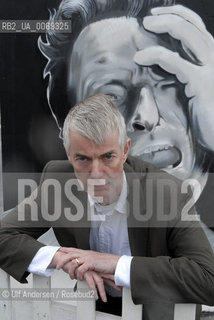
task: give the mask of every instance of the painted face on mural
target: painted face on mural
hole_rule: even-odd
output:
[[[180,97],[176,78],[157,67],[143,67],[136,64],[134,58],[136,52],[150,46],[157,45],[161,40],[155,35],[146,31],[140,26],[135,18],[124,18],[105,19],[94,23],[84,29],[75,43],[69,64],[69,71],[68,87],[75,89],[78,101],[86,97],[99,92],[112,95],[116,104],[125,118],[128,134],[132,141],[131,154],[150,162],[182,179],[190,176],[194,166],[194,156],[191,133],[188,126],[184,103]]]

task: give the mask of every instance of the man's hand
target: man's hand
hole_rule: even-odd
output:
[[[214,115],[214,108],[213,104],[214,98],[214,92],[213,88],[214,80],[214,39],[211,34],[207,31],[203,22],[199,16],[191,10],[179,5],[167,7],[158,7],[151,10],[151,16],[144,17],[143,24],[145,29],[158,34],[167,33],[175,39],[180,40],[182,48],[189,59],[182,58],[178,52],[174,52],[160,45],[149,47],[136,53],[134,59],[137,64],[144,66],[149,66],[157,64],[163,69],[168,72],[175,75],[180,82],[185,85],[185,93],[189,101],[189,111],[194,133],[201,144],[207,148],[214,150],[214,141],[213,143],[214,129],[213,123]]]
[[[103,274],[107,274],[114,275],[118,260],[119,260],[120,256],[111,254],[107,254],[89,250],[84,250],[73,248],[68,248],[64,247],[60,249],[67,254],[60,258],[59,263],[57,263],[56,268],[59,269],[63,267],[67,262],[71,261],[70,273],[71,278],[75,278],[75,271],[77,274],[78,279],[82,280],[84,277],[84,273],[89,270],[95,271]]]
[[[65,252],[62,251],[61,248],[59,248],[54,255],[49,265],[48,264],[48,268],[56,268],[57,265],[63,257],[64,255],[65,257]]]
[[[99,292],[99,295],[103,302],[106,302],[107,300],[105,289],[105,282],[111,286],[115,289],[119,291],[122,289],[114,284],[114,275],[106,273],[101,273],[91,270],[84,271],[80,270],[80,266],[75,259],[79,253],[78,258],[82,253],[82,256],[88,256],[88,253],[97,253],[97,252],[82,250],[79,249],[62,247],[55,254],[48,268],[54,268],[61,269],[67,273],[68,273],[71,279],[77,279],[86,281],[90,289],[94,290],[95,294],[95,298],[98,299],[96,288]],[[79,260],[80,263],[80,257]]]
[[[92,271],[86,271],[84,274],[82,279],[80,280],[85,280],[87,283],[90,289],[94,290],[95,294],[95,299],[98,299],[97,289],[101,298],[103,302],[106,302],[107,300],[105,289],[105,283],[107,283],[115,289],[119,291],[121,290],[121,288],[115,285],[114,280],[113,282],[113,277],[110,275],[105,274],[105,275],[97,273],[98,272]],[[70,275],[72,267],[72,261],[71,261],[67,263],[61,268],[65,271],[65,272],[69,274],[72,279],[74,279],[74,277]],[[77,275],[75,278],[79,279]],[[72,273],[73,275],[73,270]]]

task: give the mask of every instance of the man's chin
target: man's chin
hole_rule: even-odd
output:
[[[116,196],[116,193],[112,194],[113,193],[109,194],[109,192],[103,192],[99,191],[101,192],[95,192],[93,193],[95,194],[91,195],[94,200],[100,204],[104,205],[108,205],[113,203],[117,201],[118,200],[118,196]]]

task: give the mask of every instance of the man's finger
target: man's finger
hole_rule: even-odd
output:
[[[159,34],[166,33],[170,34],[173,38],[181,41],[183,47],[186,52],[192,59],[195,57],[200,61],[206,61],[210,55],[211,47],[214,46],[213,39],[211,41],[209,36],[207,39],[208,32],[206,30],[202,32],[193,24],[186,20],[178,16],[173,16],[169,14],[164,15],[150,16],[145,17],[143,21],[143,26],[144,24],[145,29]],[[185,32],[182,31],[185,30]]]
[[[57,263],[56,268],[58,270],[62,268],[65,264],[72,260],[72,259],[69,254],[66,254],[65,256],[61,258],[59,262]]]
[[[62,247],[58,250],[65,253],[66,253],[70,252],[67,250],[71,249],[66,247]]]
[[[110,286],[118,291],[121,291],[121,287],[119,287],[114,283],[115,282],[109,279],[104,279],[104,282],[110,285]]]
[[[134,61],[138,64],[144,66],[151,66],[156,64],[169,73],[174,74],[181,83],[186,84],[189,80],[189,75],[194,76],[193,72],[199,67],[187,61],[180,57],[178,53],[169,50],[163,47],[159,46],[154,46],[137,52],[134,57]]]
[[[75,260],[72,260],[70,263],[69,272],[69,276],[70,274],[71,279],[76,279],[83,280],[83,278],[78,277],[78,272],[77,274],[78,266],[79,266]]]
[[[158,7],[151,9],[151,14],[154,15],[168,14],[172,14],[180,16],[191,23],[197,26],[197,28],[201,30],[202,31],[206,30],[206,27],[203,21],[200,16],[190,9],[181,5],[175,5],[171,6],[164,6]]]
[[[113,274],[99,273],[102,278],[107,279],[114,281],[114,274]]]
[[[89,271],[91,271],[91,268],[88,266],[86,262],[84,263],[79,267],[76,269],[76,275],[79,280],[83,280],[84,278],[84,274]]]
[[[100,297],[103,302],[107,302],[107,299],[104,285],[104,281],[96,272],[92,272],[93,278],[95,282],[97,288],[99,292]]]
[[[84,278],[88,285],[90,289],[94,290],[95,296],[95,298],[97,301],[98,297],[96,289],[96,285],[93,277],[91,272],[87,272],[86,274],[85,272]]]
[[[57,263],[56,268],[57,270],[61,269],[64,265],[70,261],[74,261],[76,263],[77,267],[81,265],[83,263],[81,258],[77,258],[77,257],[76,253],[72,254],[67,254],[61,258],[59,262]]]
[[[79,253],[83,251],[83,250],[71,247],[61,247],[59,250],[62,252],[68,253],[72,252],[75,253]]]
[[[107,283],[115,289],[119,291],[121,291],[121,287],[119,287],[115,284],[114,280],[114,276],[115,275],[111,274],[100,273],[99,275],[103,278],[105,283]]]

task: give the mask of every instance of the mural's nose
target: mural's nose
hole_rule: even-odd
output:
[[[152,91],[149,87],[145,87],[141,89],[141,90],[138,103],[137,104],[135,111],[132,116],[127,126],[127,130],[130,132],[137,131],[147,131],[151,132],[157,125],[159,121],[159,114],[155,99],[153,95]]]

